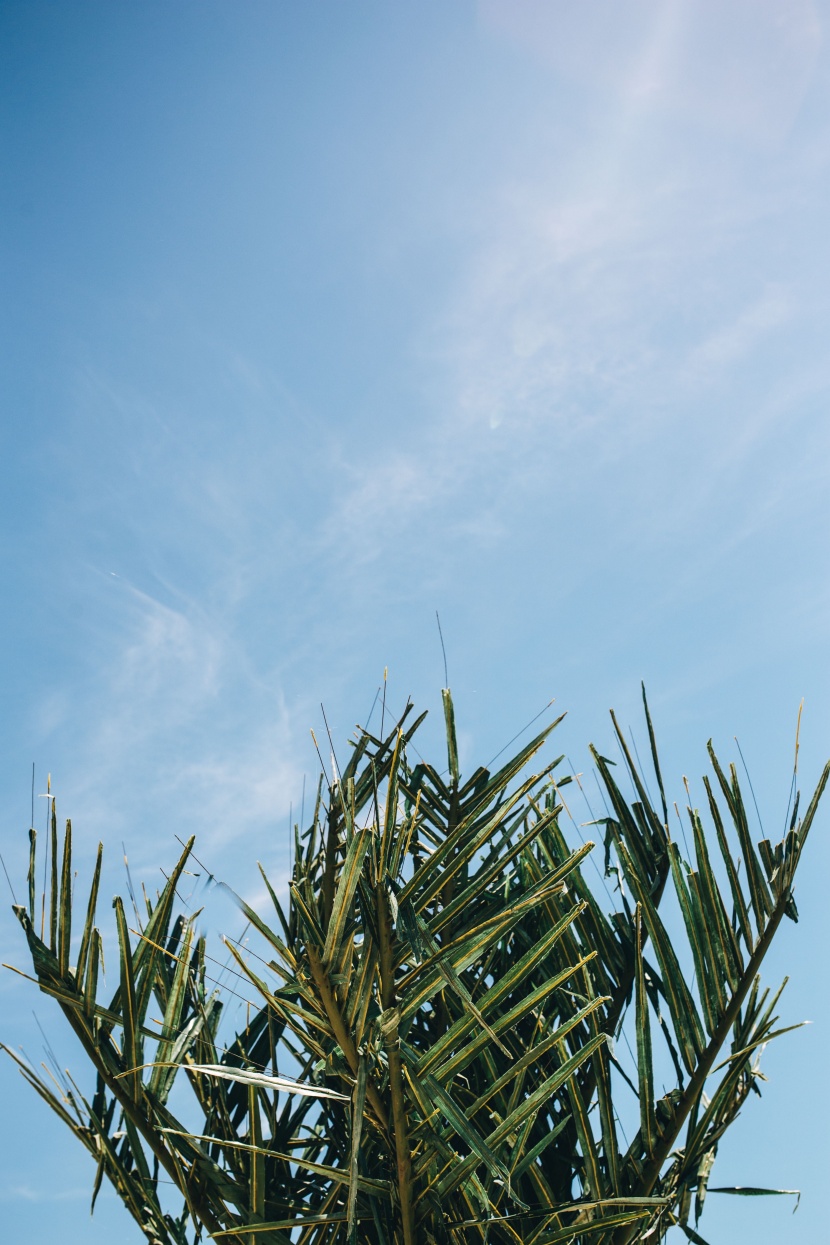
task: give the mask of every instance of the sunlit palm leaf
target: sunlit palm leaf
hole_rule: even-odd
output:
[[[342,774],[321,779],[310,825],[295,830],[295,861],[286,908],[261,870],[276,918],[267,918],[240,899],[239,908],[262,942],[263,957],[226,937],[237,994],[256,999],[238,1033],[224,1033],[222,991],[211,989],[212,965],[193,918],[174,912],[178,884],[193,848],[190,840],[140,928],[131,930],[122,900],[115,900],[120,984],[106,1004],[98,996],[103,941],[95,922],[101,867],[99,848],[74,968],[70,965],[72,938],[71,826],[59,855],[54,803],[48,839],[51,884],[37,933],[36,835],[31,831],[28,908],[18,908],[39,988],[57,1000],[97,1074],[91,1102],[69,1083],[49,1082],[13,1054],[25,1078],[87,1148],[96,1163],[94,1197],[106,1176],[151,1243],[186,1245],[201,1233],[244,1245],[371,1241],[386,1245],[465,1241],[623,1245],[642,1236],[651,1242],[676,1222],[691,1240],[702,1240],[688,1222],[693,1199],[702,1211],[718,1145],[755,1084],[760,1047],[792,1026],[778,1026],[777,1001],[759,986],[758,971],[784,914],[794,916],[793,878],[828,775],[780,844],[753,844],[737,774],[711,757],[715,780],[704,785],[718,851],[712,856],[702,816],[688,808],[695,858],[686,862],[669,834],[668,810],[647,703],[646,725],[659,802],[656,808],[616,719],[611,719],[624,766],[592,752],[607,804],[606,850],[622,877],[621,910],[608,915],[582,869],[592,844],[571,845],[562,818],[569,775],[555,773],[563,758],[526,772],[559,718],[494,773],[482,768],[461,779],[453,699],[443,692],[447,772],[407,755],[414,730],[409,707],[384,738],[360,732]],[[618,1072],[639,1096],[638,1133],[624,1152],[619,1149]],[[653,1043],[665,1039],[678,1085],[655,1101]],[[670,936],[661,908],[668,881],[682,912],[685,945]],[[625,1071],[612,1045],[630,1022],[635,1066]],[[182,1213],[171,1217],[161,1182],[181,1192]],[[690,988],[680,966],[688,960],[696,971]]]

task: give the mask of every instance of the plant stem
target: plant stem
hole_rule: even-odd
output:
[[[322,906],[323,928],[326,929],[331,918],[335,892],[335,877],[338,851],[340,844],[338,831],[339,819],[336,804],[340,797],[339,787],[331,786],[329,793],[329,808],[327,822],[327,834],[325,852],[325,868],[322,883]]]
[[[394,959],[392,949],[393,932],[390,906],[384,885],[380,882],[376,888],[376,896],[379,931],[382,1016],[381,1025],[388,1062],[396,1154],[399,1200],[403,1231],[404,1245],[415,1245],[414,1229],[411,1160],[403,1085],[403,1074],[398,1031],[398,1015],[394,979]]]
[[[683,1126],[703,1090],[706,1081],[731,1030],[784,915],[790,892],[788,886],[781,893],[740,982],[679,1102],[671,1121],[671,1127],[665,1130],[652,1156],[643,1168],[637,1191],[639,1196],[649,1196],[658,1180],[662,1167],[672,1150]],[[614,1245],[629,1245],[638,1229],[635,1224],[622,1229],[614,1239]]]
[[[309,944],[307,948],[308,959],[312,975],[334,1035],[348,1062],[353,1074],[357,1076],[359,1065],[359,1056],[353,1039],[347,1028],[336,999],[335,994],[319,954],[315,948]],[[386,1107],[375,1084],[370,1080],[367,1084],[367,1098],[382,1130],[389,1136],[391,1132]]]

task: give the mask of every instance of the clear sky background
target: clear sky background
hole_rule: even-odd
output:
[[[768,835],[779,838],[787,804],[798,702],[806,697],[800,765],[807,788],[829,754],[830,7],[807,0],[495,0],[131,2],[1,0],[0,50],[2,322],[0,835],[14,887],[24,890],[32,762],[40,793],[51,770],[60,817],[72,816],[83,886],[99,837],[109,853],[105,897],[123,887],[122,840],[135,877],[154,885],[189,830],[212,870],[255,897],[257,857],[284,880],[289,816],[317,769],[309,734],[325,708],[336,742],[367,716],[387,665],[390,703],[439,708],[444,672],[434,613],[440,611],[466,767],[485,762],[552,697],[568,712],[559,747],[584,767],[588,740],[610,748],[609,706],[638,729],[639,679],[646,680],[673,799],[705,770],[707,737],[730,759],[740,739]],[[781,1016],[815,1021],[765,1054],[770,1083],[722,1146],[713,1182],[801,1187],[802,1203],[709,1198],[701,1229],[709,1241],[824,1245],[829,1154],[830,803],[815,828],[797,891],[802,921],[783,930],[767,977],[791,976]],[[49,1245],[140,1240],[130,1218],[107,1193],[89,1221],[92,1164],[6,1063],[0,1065],[0,1217],[6,1239]],[[84,1072],[51,1003],[5,971],[0,977],[0,1038],[42,1058],[33,1008],[63,1061]],[[1,958],[26,966],[23,941],[6,903],[0,921]]]

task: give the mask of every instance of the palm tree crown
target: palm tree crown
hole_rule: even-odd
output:
[[[265,943],[262,956],[225,938],[235,971],[260,1000],[239,1032],[223,1040],[221,991],[211,987],[211,960],[194,916],[175,912],[177,886],[194,848],[191,838],[162,890],[131,922],[119,897],[114,902],[120,961],[119,985],[106,1001],[100,990],[102,939],[96,923],[101,847],[74,964],[70,823],[60,853],[54,801],[50,840],[51,886],[40,913],[35,896],[35,834],[32,830],[28,904],[17,907],[40,988],[56,999],[95,1070],[95,1089],[88,1096],[68,1077],[57,1089],[11,1051],[23,1074],[92,1154],[97,1164],[93,1201],[105,1175],[153,1245],[184,1245],[203,1236],[240,1245],[370,1241],[388,1245],[474,1241],[616,1245],[659,1240],[672,1224],[699,1243],[697,1228],[719,1142],[757,1082],[759,1049],[776,1034],[778,993],[761,988],[759,970],[783,917],[796,917],[792,884],[830,767],[800,819],[797,802],[782,842],[753,842],[735,767],[725,771],[711,747],[705,814],[688,807],[689,848],[674,840],[645,696],[657,806],[612,714],[627,777],[619,782],[609,759],[591,749],[607,810],[594,824],[604,840],[607,872],[617,877],[616,911],[608,915],[583,870],[593,844],[571,845],[566,835],[568,775],[557,758],[527,773],[560,718],[497,770],[460,775],[452,698],[444,691],[447,767],[413,761],[411,705],[388,734],[359,733],[344,771],[321,776],[311,824],[298,830],[288,901],[284,906],[263,872],[274,910],[268,919],[239,899],[240,908]],[[169,1101],[176,1082],[189,1082],[195,1114],[180,1120]],[[671,1070],[674,1086],[657,1097],[655,1059]],[[616,1039],[631,1041],[630,1069],[615,1054]],[[682,918],[673,924],[664,914],[671,894]],[[636,1134],[625,1140],[623,1115]],[[170,1185],[182,1203],[171,1209]]]

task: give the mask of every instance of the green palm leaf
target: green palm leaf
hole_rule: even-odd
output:
[[[777,1020],[779,996],[760,985],[759,971],[784,915],[796,916],[793,881],[828,778],[828,765],[801,820],[794,819],[781,842],[754,845],[736,770],[722,767],[710,745],[713,778],[704,780],[706,816],[688,807],[695,857],[687,861],[669,835],[668,806],[648,704],[643,704],[658,805],[613,715],[622,766],[591,750],[606,802],[606,854],[621,883],[620,910],[609,913],[583,868],[593,845],[570,841],[562,759],[531,763],[562,719],[544,729],[495,772],[479,766],[467,780],[460,773],[455,708],[448,689],[443,690],[447,769],[408,757],[417,720],[408,706],[384,738],[359,732],[343,774],[321,779],[310,824],[295,828],[295,862],[285,905],[260,867],[275,919],[236,899],[262,954],[227,934],[228,966],[249,1004],[243,1025],[229,1030],[223,990],[210,988],[215,971],[193,914],[175,912],[178,884],[194,846],[190,840],[138,929],[131,929],[122,899],[114,901],[119,985],[106,1003],[99,996],[103,949],[96,913],[102,866],[100,846],[84,911],[72,914],[72,826],[59,849],[54,801],[48,837],[51,882],[36,930],[36,834],[30,831],[27,907],[17,907],[39,988],[57,1002],[94,1070],[95,1092],[88,1099],[71,1081],[51,1082],[10,1051],[24,1077],[94,1159],[93,1202],[105,1177],[153,1245],[189,1245],[204,1236],[241,1245],[376,1241],[383,1245],[463,1241],[624,1245],[677,1224],[690,1240],[703,1240],[687,1220],[703,1210],[708,1190],[750,1196],[783,1190],[708,1189],[716,1152],[759,1077],[761,1047],[793,1027]],[[625,1151],[620,1150],[616,1091],[624,1077],[638,1094],[639,1132]],[[655,1044],[664,1041],[678,1082],[655,1100]],[[670,936],[665,895],[680,904],[682,936]],[[635,1040],[629,1067],[614,1042],[629,1023]],[[171,1186],[181,1197],[180,1213],[169,1213]]]

